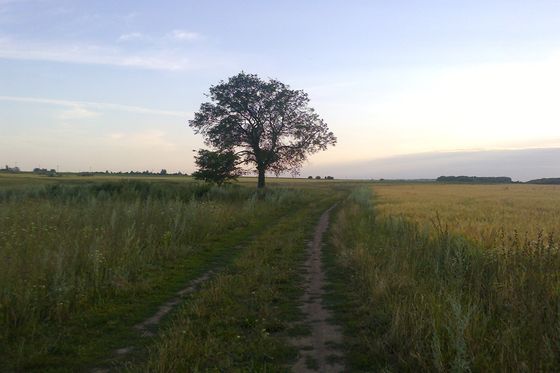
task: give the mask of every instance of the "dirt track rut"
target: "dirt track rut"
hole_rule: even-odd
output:
[[[305,316],[305,323],[312,329],[309,336],[295,338],[293,342],[299,349],[299,358],[292,368],[292,372],[340,372],[344,370],[340,348],[342,341],[342,334],[340,328],[330,322],[332,314],[323,304],[323,298],[325,294],[324,288],[326,284],[325,275],[321,259],[322,253],[322,242],[323,236],[328,227],[330,214],[334,206],[323,213],[315,230],[313,240],[308,247],[308,257],[304,266],[306,272],[304,276],[305,286],[301,309]]]

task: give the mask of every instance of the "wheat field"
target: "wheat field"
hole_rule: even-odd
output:
[[[557,234],[560,228],[560,186],[532,185],[523,184],[503,185],[406,184],[380,184],[373,188],[377,202],[377,211],[382,217],[397,216],[406,218],[418,223],[422,226],[440,226],[452,233],[464,235],[487,247],[502,245],[503,241],[516,235],[521,240],[535,240],[539,236],[548,237],[552,234]]]
[[[369,188],[358,189],[340,209],[332,228],[331,244],[332,248],[331,271],[336,297],[344,298],[345,303],[338,301],[339,317],[346,326],[350,371],[424,371],[429,372],[502,371],[541,372],[558,371],[560,351],[560,316],[558,305],[560,301],[560,252],[554,233],[559,225],[560,187],[513,185],[377,184]]]

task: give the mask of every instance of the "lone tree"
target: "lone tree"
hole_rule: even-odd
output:
[[[208,96],[211,102],[203,103],[193,119],[189,121],[189,125],[196,133],[204,136],[206,145],[216,149],[217,153],[230,152],[239,158],[238,165],[254,166],[258,174],[258,188],[265,187],[265,175],[267,171],[277,174],[286,171],[297,173],[308,155],[325,149],[330,145],[336,145],[336,137],[329,131],[326,123],[308,106],[309,100],[308,95],[300,90],[292,90],[289,86],[273,79],[266,81],[261,79],[256,75],[242,72],[230,78],[227,82],[222,81],[217,85],[210,87]]]
[[[201,149],[195,158],[195,162],[199,169],[191,174],[196,180],[202,180],[220,185],[230,180],[234,180],[241,174],[239,169],[237,167],[238,157],[231,151],[218,152]]]

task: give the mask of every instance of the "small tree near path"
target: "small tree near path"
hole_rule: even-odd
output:
[[[201,149],[195,158],[195,162],[199,169],[191,174],[196,180],[203,180],[207,182],[216,183],[217,185],[221,185],[231,180],[235,180],[241,174],[237,166],[238,157],[231,151],[218,152]]]
[[[206,145],[216,149],[216,153],[232,152],[239,160],[239,164],[254,167],[258,175],[258,188],[265,187],[265,172],[272,172],[276,174],[287,171],[297,173],[308,155],[324,150],[330,145],[336,145],[336,137],[329,131],[326,123],[308,106],[309,100],[308,95],[300,90],[293,90],[285,84],[273,79],[266,81],[261,79],[256,75],[242,72],[210,88],[208,96],[211,101],[202,104],[189,125],[198,134],[203,134]]]

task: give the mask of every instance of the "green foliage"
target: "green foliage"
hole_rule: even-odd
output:
[[[10,167],[7,165],[5,165],[5,167],[0,169],[0,173],[19,173],[21,172],[20,168],[16,166],[14,167]]]
[[[217,185],[221,185],[229,181],[236,180],[241,175],[241,171],[237,168],[238,160],[238,156],[232,151],[223,151],[219,152],[200,149],[197,156],[195,158],[195,162],[198,168],[199,169],[191,174],[195,179],[217,184]]]

